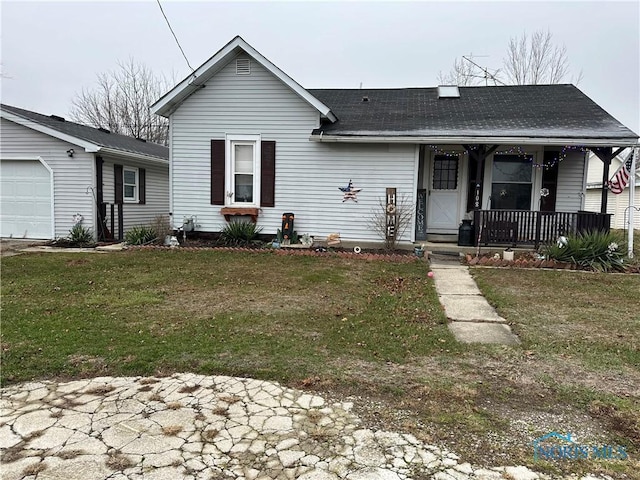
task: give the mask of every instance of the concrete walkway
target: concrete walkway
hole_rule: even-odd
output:
[[[213,479],[260,480],[407,480],[414,478],[428,478],[436,480],[546,480],[552,477],[518,466],[482,468],[463,461],[452,452],[423,442],[410,434],[364,428],[352,410],[353,404],[344,402],[328,404],[322,397],[284,387],[276,383],[242,378],[188,374],[177,374],[165,378],[105,377],[61,383],[46,381],[19,384],[1,389],[0,450],[2,454],[1,476],[2,480],[209,480]],[[599,477],[586,475],[582,480],[595,480]]]
[[[511,345],[519,345],[519,339],[512,332],[505,319],[499,316],[482,295],[470,274],[467,266],[461,265],[458,256],[432,255],[430,259],[430,267],[434,274],[435,287],[439,297],[440,302],[444,307],[447,317],[450,321],[449,328],[458,341],[465,343],[487,343]]]

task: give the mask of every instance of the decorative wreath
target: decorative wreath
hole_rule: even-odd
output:
[[[388,204],[386,207],[386,212],[389,214],[394,214],[396,211],[396,206],[393,204]]]

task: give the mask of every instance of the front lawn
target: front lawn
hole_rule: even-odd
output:
[[[3,383],[50,376],[74,377],[97,374],[146,375],[183,371],[244,375],[288,381],[331,372],[344,360],[405,362],[409,357],[461,350],[445,327],[444,317],[431,284],[426,282],[425,262],[402,264],[348,260],[338,257],[323,258],[282,256],[260,253],[136,251],[109,255],[88,254],[26,255],[3,260],[2,284],[3,322]]]
[[[397,263],[331,256],[311,257],[213,251],[134,251],[109,254],[30,254],[2,259],[2,384],[42,378],[73,378],[102,375],[165,375],[180,371],[247,376],[280,381],[292,387],[314,390],[330,398],[353,400],[355,411],[369,427],[410,432],[425,441],[445,445],[469,461],[490,466],[523,464],[552,473],[602,472],[617,478],[635,478],[640,450],[640,276],[511,269],[471,269],[480,288],[523,342],[517,347],[458,344],[449,333],[424,261]],[[551,431],[570,432],[583,443],[623,445],[632,458],[624,461],[533,462],[532,439]]]

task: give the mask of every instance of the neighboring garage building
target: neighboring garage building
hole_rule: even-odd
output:
[[[99,239],[121,238],[130,226],[151,223],[156,216],[169,214],[169,182],[168,149],[164,146],[67,121],[63,117],[49,116],[2,104],[0,136],[0,237],[51,239],[66,236],[81,215],[83,226],[91,228]]]

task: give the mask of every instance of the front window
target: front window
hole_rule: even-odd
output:
[[[233,199],[234,203],[254,203],[254,154],[255,144],[251,143],[244,143],[234,142],[232,151],[233,159],[233,182],[234,192]]]
[[[260,176],[259,157],[259,149],[260,147],[259,136],[227,136],[227,143],[228,153],[226,186],[227,184],[227,205],[244,206],[255,206],[259,198],[259,180]]]
[[[123,168],[123,194],[125,202],[138,202],[138,169],[132,168]]]
[[[492,174],[491,205],[492,209],[519,210],[531,210],[532,183],[532,175],[533,157],[529,155],[495,155],[493,163]]]

